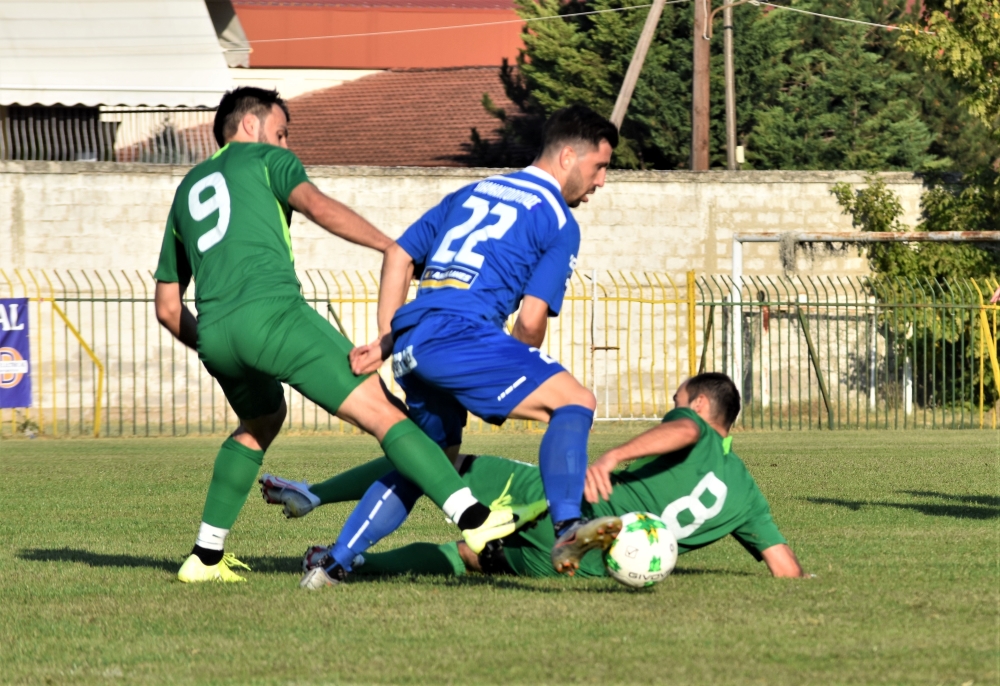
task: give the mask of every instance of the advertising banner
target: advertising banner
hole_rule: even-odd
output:
[[[31,406],[30,354],[27,298],[0,298],[0,408],[25,408]]]

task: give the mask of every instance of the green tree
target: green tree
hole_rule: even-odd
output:
[[[978,347],[964,344],[979,339],[979,325],[975,310],[927,307],[928,301],[969,306],[979,306],[981,290],[987,297],[992,290],[989,285],[1000,271],[1000,254],[988,246],[984,248],[972,244],[888,243],[871,245],[867,248],[870,265],[874,274],[870,282],[870,293],[877,301],[892,303],[893,307],[885,308],[880,315],[879,329],[885,332],[887,343],[899,359],[910,358],[914,366],[918,402],[940,405],[949,397],[949,387],[955,367],[953,361],[964,356],[967,361],[958,368],[978,370]],[[836,184],[832,191],[845,213],[851,214],[853,226],[863,231],[903,231],[907,228],[900,221],[903,209],[899,199],[877,175],[871,175],[864,188],[855,190],[847,184]],[[957,192],[945,177],[936,177],[922,199],[922,220],[916,231],[955,230],[955,221],[967,221],[966,226],[978,227],[977,222],[995,222],[996,218],[982,215],[982,197],[969,198],[968,194],[977,192],[979,184],[967,183]],[[985,403],[994,404],[998,398],[991,368],[987,364],[983,374]],[[976,370],[971,383],[978,384],[979,376]],[[972,283],[976,278],[979,289]]]
[[[949,168],[983,161],[985,129],[960,108],[952,77],[942,74],[923,76],[917,57],[899,50],[897,33],[788,12],[744,6],[734,10],[738,136],[747,149],[748,168],[827,169],[913,169],[933,166]],[[586,103],[607,116],[611,111],[645,18],[645,11],[637,10],[532,22],[524,34],[525,48],[515,66],[505,65],[504,82],[517,111],[505,113],[486,100],[483,104],[498,118],[503,135],[499,144],[485,142],[478,132],[473,133],[473,156],[481,163],[518,165],[531,157],[543,118],[556,108],[576,102]],[[612,162],[618,167],[671,169],[688,167],[690,136],[691,53],[693,7],[689,4],[668,6],[662,17],[622,128],[623,141]],[[831,0],[800,0],[795,7],[882,23],[897,23],[905,17],[906,0],[861,0],[846,7]],[[711,135],[712,165],[723,166],[725,160],[724,93],[720,22],[717,18],[711,69]],[[516,0],[519,13],[526,18],[635,6],[640,0],[595,0],[567,3],[556,0]]]
[[[974,116],[997,133],[997,121],[1000,116],[1000,79],[996,78],[1000,70],[1000,0],[948,0],[939,3],[932,0],[931,9],[924,24],[910,23],[902,44],[905,49],[921,58],[929,70],[947,73],[965,85],[961,102]]]
[[[917,169],[932,160],[927,151],[933,139],[911,95],[916,80],[914,74],[900,71],[889,57],[892,47],[883,30],[779,11],[774,11],[758,20],[778,50],[760,67],[766,75],[766,92],[772,94],[762,102],[748,137],[748,158],[758,167],[792,169]],[[819,0],[796,5],[811,11],[882,23],[894,16],[885,3],[864,0],[849,4]]]

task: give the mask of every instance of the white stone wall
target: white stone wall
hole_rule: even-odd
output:
[[[691,268],[700,274],[729,273],[732,232],[807,230],[844,231],[852,229],[829,191],[838,180],[861,186],[865,175],[853,172],[632,172],[610,172],[606,186],[575,212],[582,229],[583,240],[579,264],[582,269],[652,271],[680,274]],[[155,165],[71,162],[6,162],[0,162],[0,268],[155,269],[165,219],[176,187],[189,168]],[[354,167],[315,167],[307,171],[321,189],[349,205],[391,236],[396,236],[447,193],[490,173],[494,170]],[[297,216],[291,228],[298,269],[377,269],[381,261],[376,253],[345,243]],[[866,272],[865,261],[855,249],[831,255],[800,255],[798,268],[811,273],[854,274]],[[905,224],[917,224],[922,187],[920,179],[909,173],[887,173],[882,176],[903,201]],[[743,251],[747,274],[773,274],[781,271],[776,244],[748,244]]]

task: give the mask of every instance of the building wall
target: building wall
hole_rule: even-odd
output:
[[[606,186],[575,212],[582,229],[580,269],[651,271],[680,274],[689,269],[706,274],[728,273],[731,268],[732,233],[799,230],[848,231],[852,228],[829,191],[838,180],[860,185],[865,181],[861,172],[610,172]],[[163,228],[175,188],[190,168],[134,164],[0,161],[0,268],[155,269]],[[347,204],[394,237],[449,192],[491,173],[482,169],[314,167],[307,170],[319,188]],[[291,228],[298,269],[378,270],[380,255],[341,241],[297,215]],[[856,248],[830,254],[798,252],[798,269],[811,273],[860,274],[867,269]],[[913,226],[918,221],[921,181],[909,173],[886,173],[883,177],[905,207],[904,223]],[[747,244],[743,252],[747,274],[773,274],[782,272],[776,244]]]

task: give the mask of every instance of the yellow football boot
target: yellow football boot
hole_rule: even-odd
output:
[[[230,583],[247,581],[246,579],[232,571],[231,567],[241,568],[249,571],[250,567],[240,561],[232,554],[225,554],[220,562],[215,565],[205,565],[196,555],[191,554],[184,562],[178,573],[178,580],[185,583],[216,582]]]

